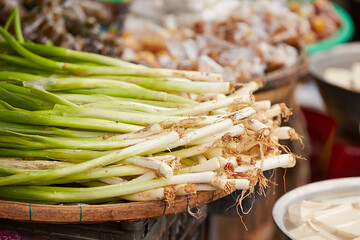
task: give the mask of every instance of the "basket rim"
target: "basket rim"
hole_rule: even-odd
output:
[[[296,83],[299,79],[304,77],[309,74],[309,56],[304,47],[299,45],[298,48],[299,55],[295,64],[289,67],[284,67],[280,69],[270,72],[264,76],[254,77],[250,80],[260,79],[266,84],[261,88],[255,93],[260,93],[274,89],[278,88],[285,85],[292,85]]]
[[[254,77],[250,80],[259,80],[263,82],[264,86],[254,93],[257,101],[262,100],[271,100],[272,103],[286,102],[288,98],[292,95],[298,81],[302,78],[306,77],[309,73],[309,63],[310,61],[309,56],[304,47],[305,46],[296,46],[299,54],[297,60],[295,64],[289,67],[285,67],[271,72],[263,76],[259,77]]]
[[[270,72],[264,76],[269,81],[274,81],[279,78],[284,77],[290,76],[295,74],[301,76],[306,75],[306,74],[308,70],[309,56],[304,47],[299,48],[299,55],[295,64],[289,67],[286,67]],[[306,73],[303,72],[307,71],[306,72]]]
[[[169,214],[173,214],[185,211],[219,199],[229,194],[221,190],[216,191],[208,191],[190,195],[181,196],[177,196],[171,205],[163,200],[155,201],[106,204],[82,205],[59,205],[33,204],[21,202],[0,200],[0,218],[27,222],[58,223],[62,224],[69,223],[96,223],[114,221],[137,220],[145,218],[150,218],[157,217]]]

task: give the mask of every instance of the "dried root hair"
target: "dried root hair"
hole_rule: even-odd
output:
[[[272,173],[270,177],[268,179],[268,183],[269,183],[275,186],[279,186],[278,185],[276,182],[276,169],[272,169]],[[274,177],[274,181],[273,179]]]
[[[164,188],[164,197],[166,201],[167,203],[168,201],[169,206],[175,205],[174,204],[174,202],[176,195],[174,188],[172,186]]]
[[[179,135],[181,137],[183,136],[185,131],[185,127],[191,124],[195,124],[195,123],[199,122],[201,117],[197,118],[189,118],[178,121],[180,122],[169,121],[171,120],[163,122],[165,125],[165,123],[170,125],[170,129],[176,131]]]
[[[231,163],[227,162],[229,163],[226,163],[223,167],[223,169],[226,175],[228,176],[232,176],[232,175],[235,171],[235,166]]]
[[[195,205],[196,211],[197,212],[193,212],[191,208],[190,210],[190,206],[187,206],[187,210],[188,214],[197,219],[199,219],[203,216],[203,212],[201,210],[198,205],[196,207]]]
[[[231,194],[234,190],[235,192],[235,181],[227,181],[224,188],[224,192],[227,194]]]
[[[271,132],[270,128],[266,128],[268,127],[258,130],[255,134],[257,141],[262,142],[267,142],[269,137],[270,137]]]
[[[288,118],[293,114],[290,108],[287,107],[284,103],[280,103],[279,105],[281,108],[281,113],[282,117],[284,120],[284,122],[286,122],[290,119]]]
[[[182,184],[173,186],[173,188],[176,196],[177,195],[181,195],[196,194],[196,188],[197,188],[196,184],[190,183],[184,183],[186,184]]]
[[[268,182],[269,182],[267,178],[264,176],[262,171],[260,170],[258,173],[258,184],[259,186],[258,193],[260,196],[264,195],[264,196],[266,195],[265,190],[269,185]]]
[[[274,119],[273,122],[273,128],[276,128],[280,127],[282,122],[281,117],[278,117]]]
[[[226,145],[228,143],[232,141],[233,141],[234,137],[232,137],[230,132],[228,132],[224,134],[221,138],[221,140],[222,144]]]
[[[244,83],[231,82],[230,85],[229,90],[229,94],[230,94],[234,93],[237,87],[242,87],[248,85]]]
[[[181,161],[180,157],[176,157],[175,159],[162,160],[162,162],[163,162],[170,166],[173,170],[177,170],[181,168],[181,164],[180,159]]]
[[[236,112],[246,107],[252,106],[254,101],[254,97],[251,93],[250,97],[251,96],[252,103],[251,104],[243,102],[244,103],[240,103],[232,105],[227,108],[227,112],[230,114],[231,113]]]
[[[296,132],[292,127],[289,131],[290,139],[291,140],[299,140],[300,144],[302,145],[302,149],[304,149],[305,146],[302,139],[305,138],[297,133]]]
[[[262,77],[264,78],[257,78],[252,81],[254,81],[258,84],[259,88],[262,88],[266,85],[267,81],[266,77]]]

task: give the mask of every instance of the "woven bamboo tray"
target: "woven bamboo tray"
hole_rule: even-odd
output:
[[[264,87],[255,93],[256,100],[269,100],[273,103],[285,102],[292,93],[295,88],[297,81],[304,77],[308,74],[309,62],[309,58],[307,53],[304,47],[299,47],[299,56],[296,63],[293,66],[276,70],[267,74],[262,78],[266,83]]]
[[[177,196],[171,206],[164,201],[134,202],[114,204],[92,205],[57,205],[35,204],[0,200],[0,218],[30,222],[55,223],[95,223],[113,221],[123,221],[157,217],[162,215],[178,213],[219,199],[227,195],[224,191],[215,191],[211,192],[202,192],[197,194],[186,196]],[[308,73],[308,55],[301,47],[298,60],[294,66],[274,71],[265,76],[266,85],[259,91],[255,94],[256,100],[271,100],[272,103],[283,102],[291,95],[295,87],[297,81]]]
[[[176,197],[171,206],[166,202],[162,201],[134,202],[113,204],[93,205],[57,205],[33,204],[11,201],[4,201],[0,200],[0,218],[31,222],[54,223],[95,223],[113,221],[138,220],[138,219],[151,218],[169,214],[179,213],[198,206],[214,201],[227,195],[224,191],[210,191],[208,192],[201,192],[197,194]]]

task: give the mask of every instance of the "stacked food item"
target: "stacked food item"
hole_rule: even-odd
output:
[[[304,200],[298,203],[294,203],[288,207],[287,215],[284,220],[287,224],[290,235],[296,239],[301,239],[305,240],[314,239],[360,239],[360,233],[359,229],[360,223],[360,203],[358,195],[359,194],[354,191],[351,195],[343,197],[331,198],[318,200]]]
[[[247,1],[222,0],[216,1],[187,1],[181,5],[174,1],[154,1],[138,0],[133,3],[131,10],[132,14],[126,19],[122,58],[158,67],[195,70],[222,74],[227,81],[247,81],[255,77],[263,76],[272,71],[290,68],[296,64],[301,50],[305,42],[311,42],[333,34],[339,25],[339,18],[335,24],[328,24],[329,19],[335,19],[336,15],[331,11],[330,3],[321,4],[318,0],[313,5],[309,3],[298,4],[291,3],[291,11],[287,4],[280,0],[276,1],[263,0]],[[322,29],[318,26],[323,19]],[[148,11],[143,11],[144,7]]]
[[[298,15],[289,11],[288,7],[279,1],[258,0],[254,1],[237,1],[227,0],[223,1],[211,1],[200,11],[191,8],[192,4],[182,11],[178,9],[174,12],[168,9],[177,1],[166,1],[167,5],[161,7],[163,14],[159,17],[157,11],[146,11],[147,17],[139,16],[139,9],[146,1],[135,1],[133,7],[134,17],[129,16],[126,20],[122,58],[131,61],[143,62],[152,66],[161,66],[169,68],[196,70],[222,74],[227,81],[244,81],[257,76],[262,76],[266,73],[280,68],[293,66],[297,62],[298,53],[295,45],[300,43],[301,36],[306,32],[306,22],[302,22]],[[149,23],[148,14],[163,19],[159,25],[155,20]],[[151,5],[159,6],[152,2]]]
[[[358,92],[360,92],[360,63],[358,62],[354,62],[356,63],[353,63],[350,69],[343,68],[337,67],[333,67],[325,69],[323,76],[324,80],[330,83],[340,87]]]
[[[247,189],[252,192],[256,184],[266,188],[268,181],[261,172],[280,167],[286,168],[294,166],[296,156],[279,144],[279,139],[300,139],[293,128],[280,126],[281,120],[288,118],[291,112],[284,104],[271,105],[270,101],[256,101],[252,93],[262,86],[260,81],[253,81],[245,85],[224,82],[219,74],[157,68],[150,68],[101,55],[34,43],[25,41],[21,31],[19,14],[16,9],[4,28],[0,27],[1,40],[0,103],[0,185],[1,199],[41,203],[99,203],[122,200],[143,201],[165,199],[171,202],[175,196],[219,189],[229,193],[236,189]],[[14,19],[16,40],[6,29]]]
[[[290,10],[298,14],[309,22],[310,26],[309,30],[304,37],[306,43],[313,43],[330,37],[334,35],[341,26],[341,20],[336,11],[333,5],[330,1],[326,0],[316,0],[314,1],[291,1],[289,4]]]

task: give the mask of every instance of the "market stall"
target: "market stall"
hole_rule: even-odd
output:
[[[251,1],[187,1],[180,5],[178,1],[133,1],[129,2],[93,1],[33,1],[1,2],[0,81],[0,236],[54,239],[278,239],[282,237],[272,221],[273,204],[287,191],[310,182],[310,164],[312,140],[305,123],[306,116],[294,95],[299,82],[309,74],[309,55],[349,40],[353,32],[352,21],[342,8],[327,1],[303,2],[290,2],[261,0]]]

